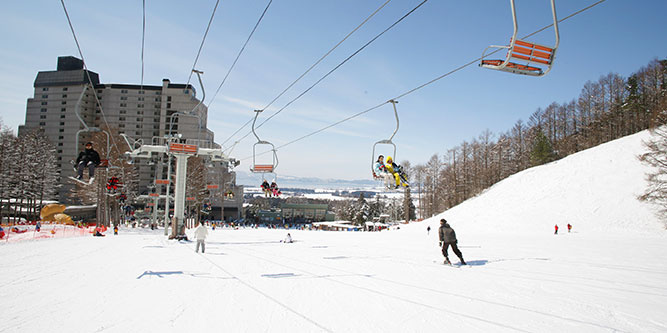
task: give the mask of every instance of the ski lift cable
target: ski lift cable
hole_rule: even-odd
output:
[[[141,57],[141,90],[143,93],[144,73],[144,56],[145,42],[146,20],[146,9],[145,0],[142,0],[142,36]]]
[[[236,57],[219,86],[210,101],[208,106],[210,110],[210,108],[212,103],[214,102],[217,95],[226,81],[231,72],[235,66],[241,55],[245,49],[249,42],[259,25],[269,8],[273,0],[270,0],[267,5],[248,37],[247,39],[238,53]]]
[[[311,90],[331,74],[338,69],[348,61],[358,54],[364,49],[407,17],[428,1],[429,0],[423,0],[423,1],[384,30],[370,40],[360,48],[349,56],[344,60],[332,69],[326,74],[305,90],[300,94],[290,101],[280,109],[275,112],[256,127],[259,128],[278,114],[284,110],[293,103],[299,99]],[[244,139],[253,133],[249,132],[238,141],[240,141]]]
[[[392,0],[387,0],[362,22],[351,31],[345,37],[329,50],[296,79],[291,83],[280,93],[261,110],[265,110],[269,107],[278,99],[282,96],[292,87],[335,50],[339,46],[346,40],[354,33],[364,25],[374,16]],[[254,117],[251,118],[221,144],[223,145],[249,124],[253,121]],[[247,135],[243,137],[244,139]]]
[[[74,30],[73,25],[65,4],[64,0],[60,0],[65,14],[76,45],[83,64],[84,70],[89,82],[92,87],[93,95],[95,98],[98,107],[99,105],[101,115],[104,122],[108,130],[110,127],[104,113],[102,105],[100,100],[98,96],[91,77],[84,57],[82,51],[80,44]],[[113,136],[110,136],[112,146],[117,148],[115,141]],[[110,152],[107,152],[108,155]]]
[[[458,67],[423,84],[405,92],[387,101],[365,110],[355,114],[310,133],[288,142],[275,148],[276,151],[287,146],[302,140],[345,122],[369,112],[379,108],[385,104],[390,103],[391,100],[397,100],[408,95],[452,74],[478,62],[482,57],[478,58]],[[559,20],[559,23],[577,15],[598,5],[606,1],[607,0],[600,0]],[[553,25],[553,23],[525,36],[522,38],[527,38],[547,29]],[[257,154],[257,156],[272,152],[270,150]],[[254,156],[250,156],[239,160],[248,160]],[[501,50],[497,50],[490,53],[492,54]]]
[[[189,85],[193,72],[194,71],[196,66],[202,50],[213,20],[219,4],[220,0],[217,0],[213,10],[206,29],[204,34],[198,51],[191,69],[189,75],[187,82],[185,86],[187,87]]]

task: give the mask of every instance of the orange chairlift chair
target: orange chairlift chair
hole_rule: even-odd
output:
[[[517,39],[518,26],[514,0],[510,0],[513,20],[514,29],[510,44],[506,46],[491,45],[484,50],[479,66],[486,68],[504,71],[512,73],[533,76],[544,76],[551,70],[557,49],[559,44],[559,34],[558,23],[555,6],[555,0],[550,0],[552,9],[553,23],[555,34],[555,45],[552,47]],[[493,60],[485,59],[487,52],[490,48],[504,49],[508,50],[505,59],[497,59]],[[515,63],[513,60],[519,60]]]
[[[253,145],[253,162],[250,171],[254,173],[274,173],[278,165],[278,160],[276,151],[274,145],[268,141],[262,140],[259,138],[255,131],[255,125],[258,115],[264,110],[255,110],[256,114],[254,120],[253,119],[252,131],[258,141]],[[256,159],[257,155],[257,146],[270,146],[272,155],[271,163],[266,163],[258,164]]]

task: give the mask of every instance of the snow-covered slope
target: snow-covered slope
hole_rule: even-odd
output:
[[[196,254],[194,243],[165,240],[163,230],[121,229],[118,235],[77,237],[18,242],[0,242],[0,285],[4,286],[0,306],[0,332],[447,332],[667,332],[667,289],[664,282],[667,275],[667,235],[648,208],[634,199],[642,188],[644,169],[635,158],[647,133],[640,133],[510,177],[485,193],[442,214],[456,229],[460,248],[469,266],[444,266],[436,229],[427,234],[426,225],[436,226],[439,217],[381,232],[337,232],[270,229],[211,229],[204,254]],[[574,224],[574,230],[553,235],[553,224]],[[295,243],[281,243],[289,231]],[[450,251],[450,257],[455,264],[459,261]]]
[[[437,226],[439,218],[444,217],[458,230],[518,233],[553,233],[555,223],[565,231],[567,223],[573,224],[573,230],[581,232],[659,232],[665,229],[654,214],[655,208],[650,204],[638,201],[636,197],[643,192],[646,186],[645,175],[650,169],[638,160],[636,156],[645,151],[641,141],[651,138],[647,130],[569,156],[554,162],[522,171],[496,184],[481,194],[427,221],[433,227]]]

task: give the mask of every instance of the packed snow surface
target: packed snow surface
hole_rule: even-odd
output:
[[[667,260],[667,236],[662,226],[644,205],[629,199],[640,193],[645,170],[633,156],[640,152],[643,132],[511,177],[481,195],[431,219],[380,232],[341,232],[257,229],[210,229],[205,255],[195,253],[195,243],[165,240],[163,231],[121,228],[119,236],[108,233],[106,237],[85,236],[0,244],[2,299],[0,306],[0,331],[5,332],[440,332],[667,332]],[[456,231],[467,266],[457,266],[458,258],[449,251],[454,266],[443,265],[437,237],[437,227],[439,218],[446,217]],[[295,243],[281,243],[289,231]],[[553,233],[556,222],[562,227],[557,236]],[[565,226],[569,221],[575,227],[569,232]]]

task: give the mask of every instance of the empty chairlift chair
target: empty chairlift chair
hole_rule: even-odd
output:
[[[555,34],[555,46],[547,46],[517,39],[518,26],[514,0],[510,0],[514,27],[514,31],[509,45],[505,46],[491,45],[484,50],[479,66],[486,68],[504,71],[512,73],[534,76],[542,76],[547,74],[552,68],[555,54],[559,44],[559,32],[555,6],[555,0],[551,0],[553,23]],[[490,48],[503,49],[508,49],[505,59],[485,59],[487,52]]]

